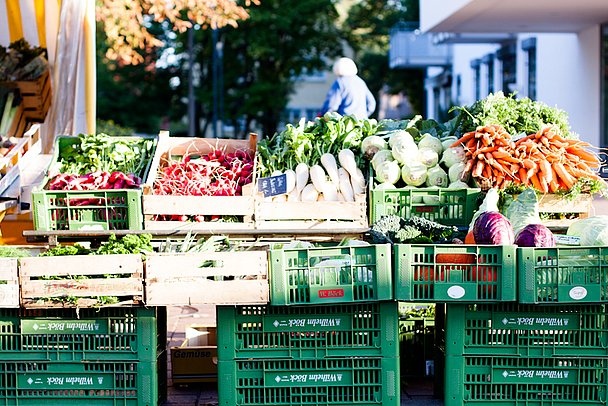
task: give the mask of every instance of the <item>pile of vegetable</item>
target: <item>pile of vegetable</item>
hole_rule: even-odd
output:
[[[406,219],[395,215],[389,215],[382,217],[372,225],[368,234],[372,242],[376,244],[381,244],[388,243],[392,244],[401,243],[421,244],[444,243],[463,243],[455,238],[458,232],[457,228],[453,226],[445,226],[430,220],[417,216],[412,216]]]
[[[451,128],[450,134],[460,137],[464,134],[476,130],[479,126],[483,127],[491,125],[502,125],[507,133],[513,136],[534,134],[548,126],[552,127],[554,132],[564,138],[572,138],[566,112],[555,107],[551,107],[541,102],[532,100],[526,97],[516,99],[513,94],[507,97],[501,92],[488,95],[485,99],[477,101],[470,106],[454,106],[451,111],[457,111],[457,116],[448,124]]]
[[[370,161],[375,174],[375,179],[379,184],[374,189],[387,189],[419,187],[431,187],[466,188],[467,184],[461,181],[465,157],[464,150],[458,146],[450,147],[455,137],[439,138],[430,132],[421,133],[421,130],[430,129],[436,134],[445,134],[441,126],[433,120],[421,120],[419,116],[411,120],[407,120],[397,129],[385,130],[363,140],[362,151]]]
[[[301,120],[297,125],[287,124],[286,129],[275,134],[271,138],[261,140],[258,144],[259,159],[258,163],[260,176],[265,177],[271,176],[276,171],[294,170],[298,164],[303,163],[310,167],[321,164],[321,158],[325,153],[337,157],[342,150],[349,149],[353,151],[358,165],[361,170],[363,162],[359,156],[359,152],[362,140],[368,136],[377,133],[378,123],[373,119],[367,119],[359,120],[353,116],[342,116],[336,113],[327,113],[322,117],[318,117],[313,121]]]
[[[48,63],[46,59],[46,48],[33,47],[26,41],[23,38],[10,44],[7,48],[0,46],[0,81],[20,81],[33,80],[37,78],[48,69]]]
[[[153,248],[151,244],[152,235],[148,234],[131,234],[118,238],[112,233],[106,242],[102,243],[97,249],[92,249],[87,246],[79,244],[69,245],[59,245],[49,249],[39,254],[39,256],[60,256],[83,255],[101,255],[124,254],[139,254],[144,255],[152,252]],[[109,274],[92,276],[82,275],[68,277],[64,276],[60,277],[42,277],[39,279],[48,280],[59,280],[67,278],[77,280],[82,280],[94,278],[115,278],[121,276],[117,274]],[[115,296],[102,296],[95,297],[97,305],[110,305],[118,303],[120,299]],[[62,297],[51,298],[52,301],[70,303],[77,305],[80,298],[68,296]]]
[[[470,176],[475,183],[483,188],[505,188],[511,185],[521,185],[534,188],[543,193],[569,192],[580,181],[593,187],[592,193],[604,189],[605,184],[597,172],[601,164],[598,155],[586,149],[590,144],[574,139],[567,139],[554,132],[552,127],[546,127],[536,133],[515,140],[501,125],[487,125],[465,134],[450,147],[463,148],[466,161],[462,175],[462,181]]]
[[[365,194],[365,181],[362,171],[358,168],[354,153],[349,149],[343,149],[338,153],[339,167],[334,156],[330,153],[324,153],[320,158],[321,165],[316,164],[310,167],[305,163],[299,163],[294,170],[289,169],[284,172],[278,171],[273,172],[271,176],[286,175],[286,194],[273,197],[273,201],[309,202],[320,201],[337,201],[354,202],[356,196]]]
[[[145,175],[154,152],[155,143],[153,139],[137,137],[112,137],[105,134],[91,135],[80,134],[75,142],[68,145],[59,151],[58,160],[49,171],[50,180],[46,189],[55,190],[92,190],[137,188],[141,183],[141,179]]]
[[[206,154],[195,153],[182,156],[178,159],[170,158],[162,163],[153,183],[153,194],[158,195],[187,196],[243,196],[243,186],[253,183],[254,159],[251,152],[243,150],[237,150],[233,152],[227,153],[225,148],[216,147]],[[215,221],[230,221],[237,220],[233,216],[175,215],[160,215],[153,218],[158,221],[202,222]]]
[[[309,202],[325,200],[353,202],[356,195],[365,194],[365,179],[361,169],[363,162],[359,153],[362,141],[377,131],[378,125],[375,119],[358,120],[353,116],[342,116],[336,113],[329,113],[312,121],[301,120],[297,126],[287,124],[286,129],[276,134],[272,138],[263,140],[258,145],[259,161],[259,173],[263,177],[286,174],[287,194],[274,197],[273,201],[298,201]]]
[[[207,154],[199,155],[186,155],[177,160],[169,159],[160,169],[155,179],[152,192],[156,195],[192,196],[237,196],[242,195],[242,187],[252,182],[253,176],[253,158],[250,152],[238,150],[233,153],[227,153],[221,149],[216,148]]]

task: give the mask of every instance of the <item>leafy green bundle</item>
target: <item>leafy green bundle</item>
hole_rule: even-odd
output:
[[[459,137],[468,132],[475,131],[478,126],[497,125],[503,126],[508,133],[513,136],[520,134],[530,135],[537,132],[549,125],[553,126],[555,132],[565,138],[573,138],[568,121],[568,117],[565,111],[538,101],[534,101],[526,97],[516,99],[513,95],[505,96],[502,91],[489,95],[484,99],[477,101],[470,106],[455,106],[450,111],[456,111],[457,115],[452,123],[452,134]]]

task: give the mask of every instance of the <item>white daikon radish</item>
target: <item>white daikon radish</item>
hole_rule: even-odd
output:
[[[326,181],[323,187],[322,193],[326,201],[338,201],[338,192],[333,182],[328,182]]]
[[[343,168],[339,168],[338,171],[340,182],[340,190],[343,197],[344,201],[353,202],[354,200],[354,194],[349,175],[347,171]]]
[[[279,176],[283,174],[283,172],[279,170],[276,170],[272,172],[271,175],[272,176]]]
[[[303,163],[299,163],[295,168],[296,178],[296,188],[299,193],[303,192],[302,191],[308,183],[309,177],[309,169],[307,164]]]
[[[290,202],[296,202],[300,201],[300,194],[296,188],[295,187],[292,191],[287,194],[287,201]]]
[[[325,169],[335,187],[339,188],[340,183],[337,165],[335,158],[332,154],[326,153],[321,156],[320,160],[322,165]]]
[[[273,202],[286,202],[287,200],[287,196],[286,194],[283,194],[275,196],[272,199]]]
[[[323,192],[323,188],[325,183],[327,183],[326,173],[320,165],[313,165],[310,169],[309,174],[310,172],[310,178],[312,183],[319,193]]]
[[[356,168],[355,175],[351,174],[351,182],[353,190],[354,195],[364,194],[365,192],[366,184],[365,179],[362,172],[359,168]]]
[[[307,184],[304,188],[301,194],[301,201],[304,202],[312,202],[317,201],[319,193],[313,184]]]
[[[344,202],[346,201],[344,195],[340,192],[338,192],[338,201],[340,202]]]
[[[286,193],[290,193],[291,191],[295,189],[296,183],[296,174],[294,170],[288,169],[287,168],[284,173],[286,177]]]
[[[338,155],[338,159],[342,167],[347,170],[351,177],[356,176],[357,166],[354,154],[350,149],[342,149]]]

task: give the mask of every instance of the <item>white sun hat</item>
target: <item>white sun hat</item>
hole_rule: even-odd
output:
[[[333,66],[333,71],[335,75],[340,76],[352,76],[356,75],[358,71],[357,67],[355,63],[352,59],[346,57],[342,57],[335,62]]]

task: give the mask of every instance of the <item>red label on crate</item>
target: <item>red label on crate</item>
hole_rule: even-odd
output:
[[[321,298],[337,298],[344,297],[344,289],[333,289],[331,290],[319,290],[318,295]]]
[[[437,209],[435,207],[431,206],[417,206],[419,207],[415,207],[415,211],[418,212],[433,212]]]

